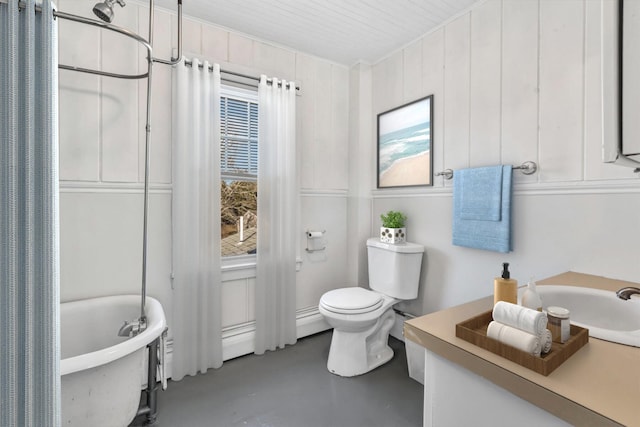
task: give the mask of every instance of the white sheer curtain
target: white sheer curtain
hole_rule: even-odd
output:
[[[0,426],[60,426],[60,399],[59,280],[58,140],[57,125],[57,31],[50,0],[42,2],[42,13],[35,13],[35,0],[27,0],[19,12],[18,1],[0,2]]]
[[[178,64],[174,76],[174,93],[173,178],[172,221],[174,293],[173,306],[173,350],[172,379],[178,380],[222,365],[221,320],[220,227],[220,72],[218,63],[213,65],[213,72],[209,71],[210,64],[193,59],[193,66],[185,66],[184,61]]]
[[[268,84],[266,76],[262,76],[259,85],[259,141],[258,194],[257,274],[255,295],[256,329],[255,353],[259,354],[296,342],[295,290],[296,232],[297,194],[295,136],[295,83],[273,79],[272,84]]]

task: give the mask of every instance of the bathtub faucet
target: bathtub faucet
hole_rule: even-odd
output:
[[[618,297],[624,300],[629,300],[633,294],[640,294],[640,288],[632,287],[624,287],[617,291],[616,294]]]
[[[132,337],[137,335],[146,329],[146,322],[144,318],[140,318],[132,321],[124,321],[123,325],[120,328],[118,332],[118,336],[127,337]]]

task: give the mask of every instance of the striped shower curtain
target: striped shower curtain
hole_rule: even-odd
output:
[[[41,0],[42,11],[36,12],[35,0],[22,1],[23,9],[17,0],[0,0],[0,427],[60,426],[59,329],[58,159],[57,136],[57,58],[56,27],[50,0]]]

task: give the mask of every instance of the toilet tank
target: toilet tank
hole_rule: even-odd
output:
[[[373,290],[398,299],[409,300],[417,298],[421,266],[424,249],[422,245],[407,242],[403,244],[389,244],[380,242],[379,238],[371,238],[367,240],[369,287]]]

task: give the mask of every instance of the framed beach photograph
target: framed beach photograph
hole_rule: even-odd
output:
[[[377,188],[384,188],[416,186],[431,186],[433,181],[432,152],[433,128],[433,94],[426,97],[382,113],[377,115]]]

